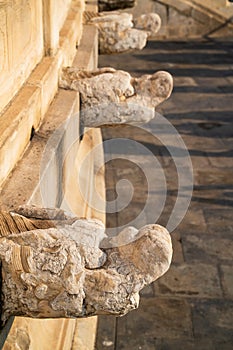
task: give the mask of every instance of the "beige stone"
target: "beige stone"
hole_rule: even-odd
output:
[[[76,328],[76,320],[66,319],[59,319],[61,320],[51,319],[43,320],[24,318],[20,317],[16,317],[13,326],[7,339],[2,350],[28,349],[39,350],[41,349],[46,350],[51,350],[51,346],[55,350],[72,349],[73,342],[74,332]]]
[[[79,91],[81,98],[81,122],[86,126],[91,127],[95,127],[103,125],[124,124],[133,124],[149,122],[154,116],[154,108],[169,97],[171,93],[173,85],[172,77],[169,73],[161,71],[157,72],[152,75],[144,75],[139,78],[132,78],[129,73],[111,68],[104,68],[94,71],[81,71],[73,67],[63,69],[63,73],[60,79],[60,87]]]
[[[22,89],[15,99],[14,104],[1,116],[0,135],[0,161],[1,165],[0,172],[0,185],[2,185],[4,181],[11,171],[18,160],[24,152],[30,139],[32,128],[38,128],[41,117],[40,94],[40,90],[38,87],[28,86]]]
[[[71,64],[76,53],[76,43],[79,42],[81,36],[82,16],[84,6],[84,2],[80,0],[73,1],[66,20],[60,33],[60,47],[56,54],[52,57],[44,57],[34,70],[25,84],[19,91],[16,97],[12,100],[10,105],[4,111],[1,116],[0,153],[1,168],[0,171],[0,186],[2,186],[5,180],[23,154],[28,145],[30,139],[32,128],[37,130],[40,125],[47,110],[58,89],[58,77],[62,66]],[[7,84],[11,81],[3,74],[4,81],[2,92],[6,88],[12,97],[12,92]],[[20,85],[14,84],[14,88],[19,89]],[[27,63],[28,58],[22,63],[22,69],[25,62]],[[22,56],[16,55],[17,57],[23,60]],[[17,77],[18,69],[17,73],[12,72]],[[32,44],[36,46],[36,41]],[[4,97],[4,93],[0,96]],[[30,68],[31,62],[28,65]],[[27,53],[26,47],[25,52]]]
[[[1,2],[0,11],[0,46],[1,50],[0,61],[0,84],[1,88],[0,103],[0,113],[22,86],[32,71],[42,58],[43,54],[43,39],[42,16],[42,1],[32,0],[27,1],[19,0]]]
[[[83,317],[105,313],[117,315],[123,315],[138,307],[139,297],[139,291],[145,286],[151,283],[165,273],[170,266],[172,255],[172,248],[170,236],[166,229],[158,225],[148,225],[138,230],[130,228],[131,234],[121,232],[114,240],[107,238],[104,225],[96,219],[79,219],[66,215],[63,211],[54,209],[50,210],[29,206],[19,208],[19,214],[13,213],[1,212],[0,225],[0,255],[2,266],[2,311],[1,318],[4,323],[11,315],[17,315],[40,318]]]
[[[44,36],[44,40],[45,52],[50,55],[55,54],[58,48],[59,44],[59,32],[61,29],[67,16],[72,0],[43,0],[43,16]]]
[[[99,50],[101,54],[119,53],[135,49],[143,49],[147,42],[147,38],[156,34],[160,28],[161,24],[160,18],[157,14],[153,13],[141,15],[133,20],[132,14],[119,12],[105,12],[97,14],[89,13],[85,13],[86,22],[94,25],[98,28],[99,34]]]

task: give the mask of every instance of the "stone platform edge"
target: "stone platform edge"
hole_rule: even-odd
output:
[[[9,210],[21,204],[30,202],[31,197],[40,192],[36,190],[43,174],[40,167],[40,161],[48,141],[58,127],[65,124],[68,130],[74,130],[74,124],[77,132],[71,137],[75,138],[78,134],[79,114],[79,94],[73,91],[58,89],[58,80],[60,69],[64,66],[72,65],[84,69],[91,69],[96,68],[98,59],[98,35],[96,27],[86,26],[82,32],[82,19],[78,10],[73,7],[70,11],[62,29],[60,33],[60,47],[55,55],[51,57],[44,57],[2,116],[0,143],[0,162],[5,165],[0,171],[0,183],[2,187],[0,201],[1,209]],[[36,320],[25,318],[15,317],[12,325],[3,335],[6,339],[3,349],[14,349],[22,344],[26,347],[30,345],[30,349],[35,350],[44,349],[65,350],[71,349],[90,350],[94,348],[97,323],[97,317],[91,317],[87,319],[60,319]],[[101,133],[99,129],[95,129],[92,136],[93,142],[101,142]],[[62,133],[57,145],[67,146],[67,142],[73,142]],[[89,11],[97,10],[96,2],[92,0],[87,7]],[[104,192],[103,176],[100,180],[101,192]],[[60,200],[56,197],[51,199],[55,203]],[[54,176],[58,178],[59,174],[55,171]],[[18,128],[18,135],[14,132]],[[78,42],[78,50],[75,49]]]

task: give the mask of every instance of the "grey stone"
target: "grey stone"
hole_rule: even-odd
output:
[[[100,221],[93,219],[80,219],[68,216],[59,209],[49,209],[24,206],[20,208],[20,214],[3,212],[0,213],[0,252],[2,275],[1,297],[2,303],[2,310],[1,319],[4,324],[10,316],[17,315],[40,318],[51,317],[84,317],[97,314],[103,314],[123,315],[137,307],[139,302],[139,291],[167,271],[171,262],[172,252],[171,238],[166,229],[158,225],[148,225],[139,230],[132,227],[127,228],[116,237],[107,237],[104,225]]]

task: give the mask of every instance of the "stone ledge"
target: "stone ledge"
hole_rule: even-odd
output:
[[[80,42],[80,46],[81,50],[78,50],[72,65],[77,67],[80,69],[85,69],[90,70],[94,67],[97,67],[98,47],[98,28],[92,25],[83,25],[83,30],[85,34],[81,40]],[[93,38],[94,44],[94,46],[92,41],[86,39],[89,38]]]
[[[77,93],[72,91],[59,90],[57,95],[51,105],[44,119],[44,121],[40,128],[39,132],[37,132],[31,141],[29,146],[25,153],[23,158],[18,162],[17,166],[11,174],[1,192],[0,204],[1,209],[10,210],[20,205],[27,203],[35,192],[41,176],[43,175],[40,168],[41,164],[41,160],[46,144],[56,129],[64,123],[64,117],[68,122],[71,117],[78,112],[79,99]],[[16,189],[18,194],[14,194]],[[77,136],[78,134],[78,128],[77,130]]]
[[[0,155],[1,166],[0,175],[0,188],[5,180],[22,156],[29,142],[32,129],[38,130],[41,123],[48,108],[58,89],[58,79],[61,68],[71,64],[77,51],[76,44],[80,41],[82,30],[82,14],[84,9],[81,5],[80,0],[73,1],[66,20],[60,34],[60,47],[55,56],[49,57],[44,57],[31,74],[24,86],[20,89],[16,97],[10,103],[1,116]]]

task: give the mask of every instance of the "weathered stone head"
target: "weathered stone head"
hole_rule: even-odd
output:
[[[84,126],[91,127],[95,127],[103,125],[130,124],[138,124],[148,122],[155,117],[155,108],[162,102],[169,98],[173,87],[173,81],[172,77],[168,72],[162,71],[157,72],[151,75],[144,75],[138,78],[134,78],[127,72],[106,67],[93,71],[80,71],[74,68],[67,68],[63,69],[63,73],[60,79],[60,87],[73,89],[79,91],[81,96],[81,119]]]
[[[139,291],[145,286],[157,279],[167,271],[171,262],[172,252],[171,238],[167,230],[159,225],[148,225],[139,230],[129,228],[129,238],[126,230],[112,241],[104,233],[104,225],[97,220],[90,220],[70,218],[51,222],[40,215],[45,211],[39,211],[35,208],[29,210],[34,219],[27,218],[21,215],[1,212],[1,218],[5,223],[0,228],[0,254],[2,279],[1,302],[2,311],[1,318],[3,323],[12,315],[24,316],[40,318],[73,317],[83,317],[100,314],[106,314],[123,315],[139,306]],[[34,218],[40,212],[39,219]],[[27,231],[27,226],[32,230]]]
[[[134,27],[137,29],[143,30],[147,32],[149,36],[154,36],[159,30],[161,26],[161,19],[159,15],[155,13],[147,13],[149,14],[144,14],[138,17],[133,20],[134,24]]]

